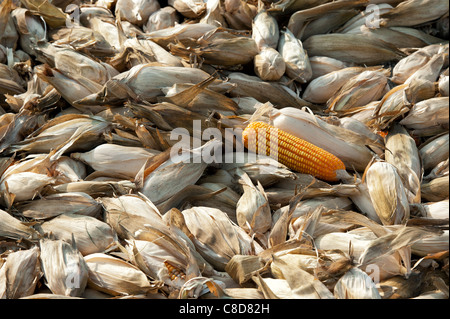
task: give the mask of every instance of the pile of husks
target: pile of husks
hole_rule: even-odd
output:
[[[449,55],[449,5],[448,0],[168,0],[0,0],[0,298],[271,298],[449,298]],[[252,121],[263,121],[332,153],[345,164],[346,174],[334,183],[289,168],[268,155],[251,156],[243,147],[240,133]]]

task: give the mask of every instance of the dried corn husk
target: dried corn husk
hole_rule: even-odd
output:
[[[257,13],[257,9],[254,5],[242,0],[224,0],[224,7],[225,11],[223,14],[229,26],[235,29],[239,30],[252,29],[253,20]]]
[[[176,9],[179,13],[188,18],[197,18],[199,17],[205,12],[206,8],[206,3],[202,0],[168,0],[168,4]]]
[[[334,288],[334,296],[338,299],[382,299],[377,289],[375,284],[369,276],[363,271],[359,269],[354,267],[348,271],[339,279]]]
[[[198,252],[212,265],[218,270],[224,270],[225,266],[234,255],[241,254],[250,254],[255,247],[252,247],[252,239],[240,228],[231,221],[226,214],[219,210],[214,208],[204,207],[193,207],[182,211],[187,228],[192,235],[192,240]]]
[[[290,78],[299,82],[300,83],[306,83],[311,79],[312,75],[312,71],[309,59],[308,53],[304,50],[302,42],[294,36],[294,34],[288,29],[285,31],[281,31],[280,39],[278,45],[278,49],[286,63],[286,73]]]
[[[37,153],[41,152],[46,153],[61,146],[68,147],[67,151],[82,150],[89,150],[93,146],[99,145],[99,136],[109,128],[110,124],[102,118],[83,114],[77,115],[68,114],[51,120],[34,132],[33,136],[30,136],[22,141],[11,146],[10,149],[11,152],[20,151],[27,151]]]
[[[314,79],[309,83],[304,92],[302,97],[306,100],[315,103],[322,104],[327,102],[334,95],[352,78],[364,72],[365,68],[355,67],[349,67],[334,71],[328,73]]]
[[[315,279],[314,276],[303,270],[294,266],[286,260],[280,257],[275,257],[271,265],[271,270],[275,277],[279,279],[285,279],[290,289],[291,298],[325,299],[334,299],[333,295],[323,283]]]
[[[25,250],[10,253],[2,267],[0,267],[0,299],[14,299],[26,297],[32,295],[41,276],[42,276],[41,267],[39,261],[39,248],[35,246],[35,247]]]
[[[366,181],[371,200],[377,214],[384,225],[403,224],[409,219],[409,204],[407,194],[400,177],[396,168],[392,164],[385,162],[377,162],[370,166],[366,173]]]
[[[259,49],[261,50],[265,47],[269,47],[275,49],[277,48],[279,38],[280,34],[279,33],[278,24],[275,18],[269,13],[262,8],[254,18],[252,24],[252,36],[256,43]]]
[[[4,0],[0,5],[0,43],[2,46],[11,48],[15,49],[17,45],[17,41],[19,40],[19,35],[17,31],[13,20],[10,15],[11,11],[13,8],[12,4],[14,3],[10,0]]]
[[[7,196],[11,200],[8,200],[8,206],[15,202],[33,199],[45,186],[53,184],[55,180],[54,178],[46,175],[37,173],[29,172],[20,172],[6,177],[1,179],[0,186],[0,190],[3,194],[3,196]]]
[[[158,205],[168,199],[173,195],[188,185],[194,184],[202,175],[208,164],[206,160],[207,155],[207,151],[211,151],[213,148],[215,153],[217,148],[223,144],[217,140],[212,140],[201,147],[186,151],[184,149],[182,156],[178,155],[178,149],[174,148],[170,150],[171,157],[159,166],[152,172],[148,176],[144,176],[142,189],[142,193],[150,199],[154,203]],[[171,180],[174,183],[166,183]]]
[[[235,255],[230,260],[226,265],[225,270],[237,283],[242,284],[250,280],[253,275],[264,267],[264,263],[261,257],[257,256]]]
[[[180,21],[178,21],[177,12],[174,8],[170,6],[166,6],[152,13],[148,19],[148,20],[143,26],[144,32],[150,32],[165,29],[173,26]]]
[[[157,96],[163,95],[161,89],[165,87],[169,87],[176,83],[190,83],[194,84],[206,79],[210,76],[207,73],[199,69],[194,68],[153,66],[149,64],[141,64],[131,68],[130,70],[122,73],[114,77],[105,84],[102,90],[78,101],[76,103],[83,105],[92,105],[116,103],[129,98],[138,98],[150,101],[154,101]],[[216,79],[209,87],[214,90],[226,90],[232,87],[228,84]]]
[[[128,194],[132,190],[136,189],[136,184],[128,180],[121,180],[119,181],[88,181],[72,182],[58,185],[51,187],[51,189],[47,190],[48,194],[60,193],[75,192],[83,192],[95,198],[96,197]]]
[[[238,169],[236,170],[236,174],[242,182],[243,194],[236,205],[236,215],[239,226],[250,233],[264,233],[271,227],[271,213],[269,203],[266,195],[260,183],[256,186],[252,182],[247,174]]]
[[[250,96],[262,103],[270,102],[274,105],[279,107],[283,106],[296,107],[300,107],[305,106],[314,107],[314,104],[298,97],[291,89],[279,82],[264,82],[258,77],[249,75],[239,72],[233,72],[228,77],[230,82],[235,84],[236,86],[230,93],[231,97]]]
[[[425,238],[422,238],[414,242],[411,248],[411,252],[419,256],[425,256],[443,251],[448,250],[449,240],[449,230],[444,230],[441,232]]]
[[[339,60],[323,56],[314,56],[309,58],[312,71],[312,75],[311,80],[313,80],[319,77],[327,74],[332,72],[340,70],[349,66],[348,63],[345,63]]]
[[[371,102],[379,100],[386,93],[387,79],[387,72],[383,70],[377,71],[365,71],[351,78],[341,87],[339,91],[330,98],[328,102],[328,109],[332,111],[338,111],[336,112],[347,110],[352,108],[366,105]]]
[[[448,131],[449,109],[448,110],[449,97],[437,97],[418,102],[412,106],[406,117],[398,123],[413,131],[416,135],[429,135],[444,131]]]
[[[374,11],[367,12],[367,6],[365,11],[362,11],[349,20],[341,27],[336,31],[343,33],[351,32],[356,29],[357,31],[361,27],[367,24],[369,20],[371,25],[375,25],[381,21],[379,15],[390,11],[394,7],[387,2],[383,3],[377,3],[377,17]],[[373,4],[375,2],[371,1],[369,2]]]
[[[103,252],[112,245],[117,238],[109,225],[93,217],[79,214],[65,213],[58,216],[49,221],[45,222],[40,226],[44,232],[52,234],[56,239],[60,239],[70,243],[74,240],[74,244],[83,256],[94,253]]]
[[[443,176],[435,178],[430,181],[424,181],[421,185],[421,192],[422,198],[428,201],[438,201],[450,198],[449,197],[449,191],[448,187],[449,183],[449,176],[447,173],[446,176]]]
[[[440,163],[444,161],[449,158],[449,133],[444,133],[431,138],[420,145],[419,150],[419,155],[422,160],[423,170],[428,171],[435,167]]]
[[[117,0],[115,7],[115,12],[116,16],[120,15],[121,20],[127,21],[135,25],[140,26],[144,25],[148,20],[151,14],[155,12],[160,9],[160,5],[158,1],[154,0],[149,0],[145,1],[139,0]]]
[[[34,15],[28,10],[24,8],[15,8],[11,13],[11,17],[16,25],[16,29],[20,35],[19,42],[23,50],[30,55],[35,56],[36,54],[34,47],[40,41],[47,41],[46,26],[45,22],[40,19]]]
[[[400,60],[394,67],[392,71],[392,76],[391,80],[398,84],[402,84],[415,72],[423,66],[427,64],[431,58],[435,55],[445,51],[447,46],[436,44],[434,45],[430,45],[420,49],[406,57]]]
[[[69,244],[61,240],[42,239],[40,242],[40,258],[42,270],[46,281],[46,284],[53,293],[68,296],[78,297],[82,295],[86,286],[88,278],[88,268],[82,256],[75,246],[75,243]]]
[[[438,82],[438,86],[439,92],[441,95],[442,96],[449,96],[449,76],[447,75],[441,75]]]
[[[110,56],[114,54],[115,50],[106,40],[102,34],[89,28],[82,26],[73,26],[70,28],[62,28],[49,32],[49,36],[54,45],[69,45],[77,51],[83,51],[85,50],[92,55],[97,56]]]
[[[32,240],[38,239],[39,235],[37,231],[29,226],[27,226],[6,212],[0,209],[0,217],[1,221],[0,226],[0,237],[9,238],[19,240],[23,239]]]
[[[214,32],[209,33],[197,41],[197,45],[191,48],[183,45],[170,45],[170,52],[175,55],[183,57],[185,60],[194,62],[193,57],[202,59],[204,63],[226,67],[230,67],[251,62],[254,57],[259,51],[254,39],[247,36],[243,36],[227,32],[218,32],[215,29]]]
[[[414,26],[440,18],[445,12],[449,10],[449,4],[445,1],[416,0],[408,0],[403,2],[391,10],[386,13],[381,14],[381,20],[380,24],[387,27],[394,26]],[[431,3],[433,7],[430,7]]]
[[[437,219],[449,219],[449,201],[450,200],[446,199],[441,201],[435,202],[430,202],[419,204],[418,203],[417,208],[423,217]]]
[[[280,79],[284,75],[286,68],[285,62],[283,58],[279,52],[272,48],[263,48],[254,58],[254,68],[255,72],[262,80],[267,81],[276,81]]]
[[[345,62],[372,65],[382,64],[391,61],[398,60],[404,57],[404,53],[392,45],[378,39],[368,39],[365,35],[351,34],[340,34],[335,33],[329,34],[314,35],[308,38],[304,43],[304,47],[310,56],[325,56],[337,59]]]
[[[415,141],[403,127],[395,123],[391,128],[386,138],[386,143],[385,160],[396,167],[400,177],[405,187],[411,192],[410,203],[420,203],[420,185],[422,173],[421,160]]]
[[[39,16],[41,16],[50,27],[55,28],[63,26],[66,22],[67,17],[65,13],[61,9],[54,5],[48,0],[23,0],[23,4],[31,11],[35,11]]]
[[[33,201],[20,203],[17,207],[25,217],[36,219],[48,219],[63,214],[77,214],[95,217],[101,212],[101,208],[100,204],[87,194],[82,192],[65,193],[49,195]]]
[[[101,144],[87,153],[72,153],[71,157],[84,163],[90,166],[97,171],[100,171],[106,173],[116,173],[125,175],[134,178],[149,158],[159,153],[160,152],[152,150],[136,147],[129,147],[112,144]]]
[[[101,253],[95,253],[84,257],[89,273],[88,282],[88,286],[94,289],[114,296],[125,295],[147,294],[153,290],[152,286],[144,273],[135,266],[121,259]]]

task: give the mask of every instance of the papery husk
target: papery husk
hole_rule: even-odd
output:
[[[17,31],[13,20],[10,15],[10,13],[13,8],[12,4],[14,3],[10,0],[6,0],[1,2],[0,9],[0,45],[11,48],[16,49],[17,43],[19,39],[19,35]]]
[[[403,224],[409,219],[410,212],[409,205],[408,196],[397,169],[391,164],[386,162],[376,162],[370,166],[366,173],[366,182],[370,197],[377,214],[384,225]]]
[[[381,20],[380,25],[388,27],[395,26],[415,26],[438,19],[442,16],[449,10],[449,4],[445,1],[441,1],[433,2],[429,0],[408,0],[404,1],[393,9],[386,13],[381,14]],[[429,6],[433,3],[432,7]]]
[[[258,12],[258,14],[254,17],[252,25],[252,37],[255,41],[259,49],[261,50],[265,47],[269,47],[275,49],[277,48],[278,42],[280,35],[277,20],[269,13],[263,9]]]
[[[223,14],[229,26],[235,29],[240,30],[251,30],[252,26],[253,20],[257,13],[257,9],[255,5],[241,0],[224,0],[224,7],[225,11]]]
[[[147,22],[143,26],[144,32],[149,32],[161,30],[166,28],[173,27],[178,22],[177,12],[174,8],[170,6],[166,6],[152,13],[149,17]]]
[[[249,75],[239,72],[233,72],[228,77],[230,82],[236,84],[236,86],[230,93],[231,97],[250,96],[262,103],[270,102],[277,107],[298,107],[306,106],[314,108],[315,105],[297,96],[294,91],[293,91],[286,86],[279,82],[267,82],[263,81],[258,77]]]
[[[197,41],[198,44],[192,48],[174,44],[170,46],[170,52],[175,55],[183,57],[186,61],[193,61],[193,55],[197,60],[200,56],[204,63],[226,67],[229,67],[249,63],[259,51],[254,39],[247,36],[243,36],[227,32],[218,32],[218,30],[214,30],[214,32],[209,33]]]
[[[381,297],[374,282],[372,280],[365,272],[357,268],[352,268],[343,276],[339,279],[335,286],[333,291],[334,295],[337,299],[381,299]]]
[[[190,83],[194,84],[206,79],[210,76],[207,73],[199,69],[194,68],[153,66],[150,64],[137,65],[129,70],[114,77],[105,84],[102,90],[75,102],[82,105],[111,104],[121,102],[129,98],[138,98],[149,101],[154,101],[157,96],[163,95],[161,89],[165,87],[169,87],[177,83]],[[210,86],[211,89],[226,90],[232,86],[220,80],[216,80]]]
[[[342,111],[357,107],[366,105],[370,102],[380,100],[386,91],[386,89],[388,78],[387,79],[388,72],[379,70],[381,71],[365,71],[353,77],[341,87],[339,91],[330,98],[328,102],[328,109],[331,111]]]
[[[301,41],[295,37],[293,33],[287,29],[285,31],[281,31],[280,39],[278,45],[278,50],[282,56],[285,61],[286,65],[286,74],[292,79],[301,83],[306,83],[311,79],[312,75],[312,71],[307,51],[305,50]]]
[[[403,84],[411,75],[423,66],[427,64],[431,58],[435,55],[445,51],[447,46],[437,44],[433,45],[430,45],[423,48],[419,49],[413,53],[402,59],[395,65],[392,71],[392,76],[391,80],[395,83],[399,84]]]
[[[176,84],[170,88],[162,89],[166,96],[157,99],[161,102],[169,102],[194,112],[207,116],[213,111],[217,111],[224,115],[235,115],[238,109],[238,105],[231,99],[219,93],[209,89],[206,87],[215,79],[212,77],[197,84]]]
[[[435,219],[449,219],[449,201],[450,200],[446,199],[441,201],[435,202],[430,202],[426,203],[418,204],[418,208],[417,208],[423,217]]]
[[[448,97],[449,95],[449,76],[447,75],[441,75],[438,82],[438,89],[441,96],[445,96]]]
[[[36,49],[37,59],[42,62],[47,64],[51,67],[56,69],[62,74],[73,78],[82,77],[101,85],[105,84],[110,79],[114,76],[119,74],[119,72],[106,63],[96,61],[91,58],[72,49],[62,46],[46,43],[38,43]]]
[[[32,240],[39,238],[39,234],[36,230],[31,227],[24,224],[0,208],[0,218],[2,222],[0,224],[0,237],[4,237],[19,240],[23,239]]]
[[[80,181],[87,177],[86,166],[82,163],[71,158],[66,156],[62,156],[53,163],[51,169],[53,174],[57,176],[57,183],[63,183]]]
[[[52,293],[67,296],[80,297],[84,291],[88,278],[88,268],[82,256],[75,246],[75,243],[69,244],[61,240],[42,239],[40,242],[40,258],[42,270],[45,278],[46,284]]]
[[[348,20],[353,18],[359,12],[357,8],[364,5],[367,2],[364,0],[358,0],[354,1],[338,1],[328,2],[320,5],[295,12],[289,19],[288,27],[293,33],[297,37],[302,40],[306,39],[310,36],[316,34],[325,34],[336,29]]]
[[[160,213],[157,207],[150,201],[142,195],[123,195],[116,198],[104,197],[100,199],[105,211],[105,221],[113,228],[120,238],[127,239],[133,239],[138,231],[144,229],[144,224],[159,225],[164,225]]]
[[[264,233],[271,227],[271,211],[267,197],[261,184],[259,182],[256,187],[245,172],[239,169],[235,170],[243,189],[243,194],[236,205],[236,215],[239,226],[249,233]]]
[[[302,96],[306,100],[315,103],[321,104],[325,103],[345,85],[352,78],[360,74],[366,70],[365,68],[357,67],[349,67],[347,68],[342,68],[342,69],[330,72],[314,79],[308,84]]]
[[[225,270],[237,283],[242,284],[250,280],[253,275],[257,272],[261,271],[264,266],[264,262],[261,258],[257,256],[235,255],[230,260],[227,264]]]
[[[67,16],[61,9],[57,7],[47,0],[20,0],[28,9],[32,11],[36,11],[39,16],[41,16],[50,27],[55,28],[62,26],[66,23]]]
[[[224,270],[226,265],[233,256],[239,254],[251,254],[254,247],[252,247],[252,239],[239,227],[230,221],[227,215],[218,209],[206,207],[194,207],[182,211],[186,225],[192,235],[192,240],[198,252],[212,265],[218,270]]]
[[[136,184],[128,180],[121,179],[120,181],[88,181],[72,182],[64,184],[57,185],[50,188],[45,191],[49,194],[61,193],[74,192],[83,192],[89,195],[94,198],[97,197],[117,195],[124,195],[135,189],[136,189]]]
[[[159,153],[159,151],[135,147],[129,147],[112,144],[102,144],[91,150],[85,153],[72,153],[71,157],[84,163],[90,166],[95,170],[107,173],[118,173],[134,178],[139,171],[144,165],[149,158]]]
[[[323,283],[318,280],[312,275],[300,268],[295,267],[291,264],[279,257],[274,257],[274,258],[271,264],[271,270],[275,277],[279,279],[285,279],[287,282],[291,291],[292,298],[325,299],[334,299],[333,295]]]
[[[205,160],[208,155],[206,152],[214,149],[215,153],[217,147],[221,146],[221,142],[217,140],[213,140],[200,147],[191,150],[181,147],[182,154],[178,156],[178,149],[174,148],[170,150],[171,157],[162,163],[147,176],[143,175],[142,188],[142,193],[158,206],[160,204],[185,187],[185,186],[195,184],[202,175],[208,164]],[[171,180],[175,183],[167,183],[168,180]]]
[[[182,15],[187,18],[197,18],[199,17],[205,12],[206,8],[206,3],[200,0],[168,0],[168,4],[173,7]]]
[[[83,256],[90,254],[103,252],[108,248],[110,248],[117,239],[115,234],[109,225],[93,217],[79,214],[64,213],[40,225],[43,231],[47,233],[51,233],[55,239],[60,239],[70,243],[72,242],[72,237],[74,240],[74,244]]]
[[[314,56],[309,58],[312,71],[311,81],[321,76],[325,75],[329,73],[343,69],[349,66],[348,63],[345,63],[339,60],[323,56]]]
[[[0,94],[21,94],[25,92],[24,85],[23,81],[15,70],[7,66],[2,64],[0,67]]]
[[[25,250],[18,251],[8,254],[6,261],[0,269],[0,299],[16,299],[26,297],[32,295],[34,292],[38,282],[42,275],[41,268],[39,261],[39,256],[40,252],[38,247],[36,245],[35,247]]]
[[[168,50],[168,45],[175,42],[178,42],[184,45],[185,47],[194,46],[198,44],[197,40],[207,33],[212,32],[217,29],[217,27],[209,24],[203,23],[196,23],[192,24],[178,24],[173,27],[146,33],[146,38],[155,42],[164,48]]]
[[[276,81],[280,79],[284,75],[286,68],[286,64],[283,58],[279,52],[272,48],[263,48],[254,58],[254,68],[255,72],[262,80],[269,81]]]
[[[107,17],[102,17],[101,15],[94,11],[92,13],[88,13],[81,9],[80,20],[83,26],[87,27],[101,34],[109,44],[113,48],[117,50],[121,50],[121,42],[119,38],[119,31],[110,11],[108,10]],[[99,7],[102,11],[107,9]],[[111,15],[111,18],[108,17]]]
[[[442,232],[438,233],[422,238],[421,238],[414,242],[412,246],[411,245],[411,250],[414,254],[422,257],[431,254],[437,253],[448,250],[449,240],[449,230],[443,230]]]
[[[89,150],[94,146],[100,144],[99,136],[110,128],[110,123],[105,121],[103,118],[86,115],[73,115],[69,114],[51,120],[34,132],[33,135],[28,137],[22,141],[12,145],[9,149],[10,152],[21,151],[26,151],[36,153],[47,153],[56,148],[63,145],[66,147],[68,152],[78,150],[78,151]]]
[[[84,258],[89,271],[88,286],[94,289],[114,296],[125,295],[134,295],[151,293],[154,289],[144,273],[135,266],[121,259],[102,253],[96,253],[85,256]]]
[[[448,63],[448,53],[441,53],[435,55],[424,65],[408,77],[408,79],[403,83],[408,84],[418,79],[433,82],[437,81],[442,68],[445,64],[447,59],[447,65]]]
[[[448,175],[435,178],[430,181],[424,181],[421,185],[421,191],[422,199],[428,201],[438,201],[450,198],[449,197],[449,188],[448,190],[449,182],[449,175]]]
[[[122,52],[118,54],[108,62],[120,71],[126,71],[131,68],[140,64],[144,64],[156,62],[162,65],[181,67],[182,63],[180,58],[173,55],[151,40],[134,38],[125,39],[122,45]]]
[[[222,166],[222,168],[232,174],[234,174],[237,168],[245,172],[249,176],[253,183],[257,184],[258,182],[264,187],[268,186],[285,179],[295,179],[296,175],[284,165],[272,158],[264,155],[255,154],[240,152],[233,152],[235,153],[225,154],[225,161]],[[230,157],[226,156],[230,155]]]
[[[441,162],[449,158],[449,133],[443,133],[439,135],[430,138],[419,146],[419,154],[422,161],[423,168],[426,172],[437,166]]]
[[[33,201],[20,203],[17,207],[25,217],[36,219],[48,219],[63,214],[76,214],[90,216],[94,217],[98,216],[101,211],[101,207],[100,204],[87,194],[83,192],[73,192],[71,193],[65,193],[49,195]]]
[[[306,50],[310,56],[326,56],[340,60],[344,62],[371,65],[377,65],[392,61],[398,60],[405,56],[399,49],[378,39],[368,39],[365,35],[351,34],[340,34],[335,33],[331,34],[314,35],[310,37],[303,43]]]
[[[402,119],[399,123],[410,130],[421,131],[426,134],[429,130],[434,128],[443,131],[448,131],[449,110],[448,109],[449,97],[437,97],[418,102],[413,106],[404,119]]]
[[[112,55],[117,51],[106,40],[102,34],[89,28],[82,26],[73,26],[70,28],[62,28],[50,31],[49,34],[50,39],[54,41],[53,44],[58,45],[69,45],[77,51],[86,51],[93,55],[103,57]]]
[[[335,30],[340,33],[345,33],[350,32],[356,29],[356,30],[370,22],[370,25],[375,25],[381,21],[379,15],[389,11],[394,7],[386,1],[382,1],[381,3],[377,3],[377,17],[374,11],[369,10],[369,12],[365,11],[369,8],[366,7],[366,10],[362,11],[349,20],[343,25],[339,29]],[[374,1],[370,1],[371,4],[374,4]]]
[[[35,53],[34,46],[40,41],[47,41],[46,24],[36,16],[32,14],[32,12],[24,8],[15,8],[11,13],[11,17],[16,25],[16,29],[20,35],[19,42],[23,50],[30,55],[36,56],[36,51]],[[31,0],[23,0],[26,1],[33,1]]]
[[[399,175],[405,186],[412,194],[409,198],[409,203],[420,203],[420,186],[422,174],[421,158],[419,157],[419,153],[415,141],[409,134],[405,128],[397,124],[394,124],[386,137],[386,143],[385,160],[396,167]]]
[[[33,199],[45,186],[53,184],[55,180],[54,178],[46,175],[37,173],[29,172],[21,172],[19,173],[13,174],[4,178],[0,182],[0,192],[2,192],[4,197],[6,196],[10,198],[7,203],[8,207],[14,202],[16,202]]]
[[[151,14],[155,12],[160,9],[160,5],[158,1],[152,0],[148,1],[136,0],[117,0],[115,7],[115,12],[116,16],[119,15],[121,19],[129,22],[135,25],[140,26],[147,22]]]
[[[206,4],[206,10],[204,14],[201,18],[199,22],[201,23],[205,23],[213,25],[219,27],[226,27],[228,26],[226,20],[223,15],[224,10],[223,8],[222,1],[216,0],[212,0],[214,1],[207,1]]]

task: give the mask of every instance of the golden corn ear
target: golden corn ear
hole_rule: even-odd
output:
[[[164,261],[164,265],[165,265],[169,273],[170,278],[172,281],[178,279],[176,278],[180,278],[184,280],[186,277],[184,273],[178,267],[174,266],[170,263],[168,261]]]
[[[246,148],[258,154],[266,155],[276,159],[281,163],[292,169],[301,173],[310,174],[320,179],[328,181],[338,181],[336,170],[345,170],[345,166],[341,160],[334,155],[308,142],[276,128],[264,122],[254,122],[249,124],[243,132],[243,142]],[[265,147],[265,151],[260,148]],[[265,143],[263,142],[265,137]]]

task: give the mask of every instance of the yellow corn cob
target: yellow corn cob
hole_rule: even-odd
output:
[[[310,174],[318,178],[328,181],[338,181],[336,170],[345,170],[345,166],[341,160],[334,155],[308,142],[263,122],[253,122],[248,125],[243,133],[243,142],[246,148],[256,153],[266,155],[276,159],[281,163],[292,169],[301,173]],[[265,137],[265,142],[258,141],[258,137],[262,139]],[[258,146],[266,148],[264,150],[258,150]]]
[[[178,278],[185,279],[185,274],[178,268],[174,266],[167,261],[164,261],[164,265],[165,265],[169,273],[170,278],[172,281],[177,279]]]

